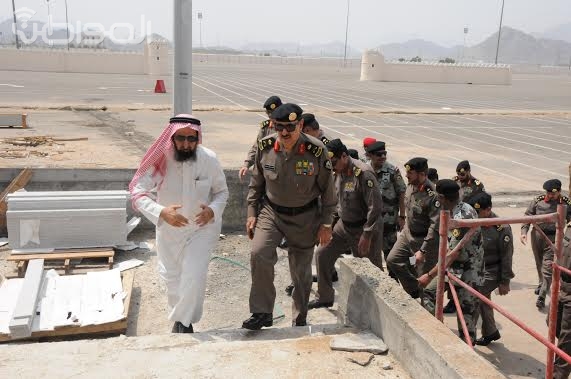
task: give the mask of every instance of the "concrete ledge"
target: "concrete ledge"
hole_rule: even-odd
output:
[[[339,315],[358,328],[369,329],[384,340],[391,352],[414,378],[501,378],[505,377],[490,363],[473,351],[445,326],[433,317],[405,292],[396,282],[383,272],[379,272],[368,260],[354,259],[341,259],[339,274],[341,279],[338,291]]]

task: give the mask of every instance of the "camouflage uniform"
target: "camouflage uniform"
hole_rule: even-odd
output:
[[[264,121],[260,122],[260,129],[257,136],[256,140],[248,152],[247,157],[244,162],[243,167],[249,168],[254,165],[254,163],[258,146],[258,141],[266,137],[275,132],[273,128],[269,119]]]
[[[541,286],[539,293],[539,297],[545,298],[551,284],[553,255],[553,251],[549,246],[545,240],[534,227],[531,233],[531,245],[534,256],[539,279]],[[567,223],[571,220],[571,200],[565,196],[561,196],[558,200],[546,201],[545,195],[541,195],[534,198],[526,210],[524,215],[539,215],[557,212],[557,205],[562,204],[567,205],[566,216]],[[553,244],[555,240],[555,223],[538,223],[537,226],[545,233]],[[523,224],[521,228],[521,234],[526,236],[531,224]]]
[[[460,201],[466,202],[474,196],[481,192],[485,192],[484,184],[477,179],[473,177],[470,178],[467,183],[463,183],[457,176],[453,178],[457,183],[460,187]]]
[[[462,249],[456,260],[449,267],[448,272],[457,277],[470,286],[475,289],[479,289],[483,282],[484,276],[484,251],[481,231],[479,227],[476,232],[468,243]],[[476,324],[474,315],[479,304],[478,298],[472,295],[460,286],[454,286],[458,295],[460,304],[470,337],[474,342],[476,335]],[[475,210],[469,205],[460,201],[454,208],[451,213],[451,219],[477,219],[478,216]],[[430,313],[435,314],[435,305],[437,281],[437,276],[429,284],[424,291],[423,305]],[[450,252],[454,249],[469,230],[469,228],[461,228],[448,231],[448,246]],[[462,327],[458,318],[458,329],[461,336],[462,334]]]
[[[390,163],[385,162],[381,168],[376,173],[377,179],[379,183],[383,202],[383,210],[382,215],[384,227],[383,242],[383,250],[385,261],[397,239],[397,218],[399,214],[399,197],[406,192],[407,187],[398,168]]]
[[[571,275],[561,272],[561,284],[558,311],[557,335],[558,339],[558,347],[568,354],[571,354]],[[571,365],[557,355],[555,356],[553,379],[563,379],[568,378],[571,372]],[[561,266],[571,269],[571,226],[568,225],[564,238],[563,244],[564,246]]]

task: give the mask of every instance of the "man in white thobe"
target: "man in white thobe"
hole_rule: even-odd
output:
[[[224,174],[215,153],[201,145],[202,136],[200,121],[190,115],[179,115],[170,119],[170,123],[157,140],[149,149],[129,186],[134,207],[156,225],[156,242],[159,265],[159,275],[166,281],[170,311],[169,320],[174,321],[172,332],[177,333],[193,333],[192,323],[198,322],[202,315],[208,267],[211,253],[218,241],[222,223],[222,216],[229,194]]]

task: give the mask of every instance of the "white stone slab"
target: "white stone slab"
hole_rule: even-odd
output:
[[[382,339],[369,332],[363,332],[357,334],[349,333],[336,336],[331,339],[330,346],[331,350],[336,350],[354,352],[368,352],[374,354],[382,354],[388,351],[388,348]]]

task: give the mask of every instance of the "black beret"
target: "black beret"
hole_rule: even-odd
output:
[[[282,104],[282,103],[281,99],[277,96],[270,96],[265,102],[263,106],[267,111],[273,111]]]
[[[307,126],[312,128],[313,129],[319,129],[319,124],[315,118],[315,117],[313,114],[309,113],[303,113],[301,117],[304,121],[304,127]]]
[[[458,163],[456,170],[457,173],[471,170],[469,161],[467,160],[465,160]]]
[[[438,174],[437,169],[433,168],[428,168],[427,175],[427,176],[430,181],[434,182],[438,181]]]
[[[467,202],[470,205],[475,209],[477,210],[486,209],[492,206],[492,196],[489,194],[485,192],[481,192],[476,195],[471,197]]]
[[[327,143],[326,147],[328,150],[330,156],[328,157],[330,158],[334,155],[338,157],[344,152],[348,151],[346,146],[344,145],[340,139],[334,139]]]
[[[459,192],[460,188],[456,181],[449,179],[441,179],[443,180],[439,180],[436,184],[436,192],[439,194],[446,196],[453,194],[455,194]]]
[[[292,122],[300,120],[300,118],[303,112],[302,108],[295,104],[291,103],[288,103],[281,105],[276,109],[272,112],[270,117],[274,120],[280,122]]]
[[[551,180],[547,180],[543,185],[543,189],[549,192],[556,192],[561,191],[561,188],[562,184],[560,180],[556,179],[549,179]]]
[[[406,170],[407,171],[426,172],[428,168],[427,158],[418,157],[417,157],[410,159],[404,166]]]
[[[377,141],[371,144],[366,148],[366,152],[368,153],[379,152],[386,152],[386,147],[385,142],[379,141]]]
[[[359,159],[359,155],[357,150],[353,149],[348,149],[347,151],[348,155],[355,159]]]

